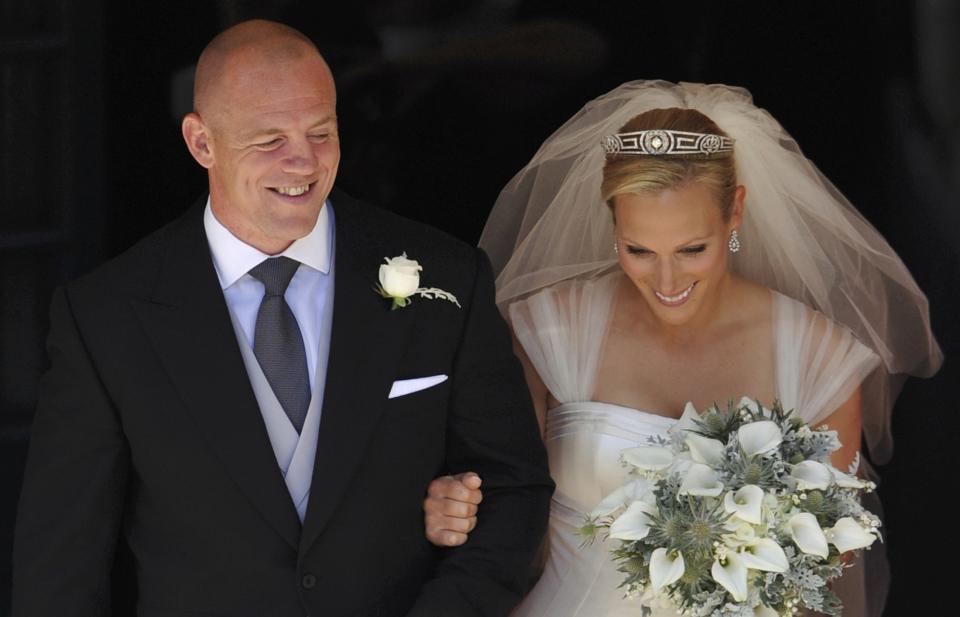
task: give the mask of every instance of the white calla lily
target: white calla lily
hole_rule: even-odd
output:
[[[869,482],[862,480],[854,475],[847,474],[831,466],[828,468],[833,478],[834,483],[841,488],[860,489],[866,488],[869,484]]]
[[[762,510],[763,500],[765,493],[760,487],[753,485],[746,485],[736,491],[727,492],[724,498],[724,508],[726,512],[752,524],[762,524]]]
[[[641,540],[649,534],[651,521],[647,515],[655,510],[655,507],[644,501],[637,500],[630,504],[624,513],[619,516],[609,527],[609,537],[622,540]]]
[[[687,495],[716,497],[720,495],[723,490],[724,485],[719,476],[715,471],[708,466],[700,463],[692,463],[686,473],[679,489],[678,496]]]
[[[697,430],[701,427],[696,423],[700,419],[700,415],[692,403],[693,402],[686,402],[682,415],[674,425],[671,431],[679,434],[681,439],[687,432]]]
[[[768,453],[779,446],[783,438],[780,427],[772,421],[764,420],[742,425],[738,430],[738,439],[744,453],[750,458]]]
[[[772,572],[786,572],[789,568],[789,562],[783,549],[773,540],[769,538],[759,538],[743,547],[739,554],[746,566],[751,569]]]
[[[757,537],[753,526],[749,524],[737,517],[731,516],[723,526],[731,533],[724,535],[724,543],[731,548],[736,549],[755,540]]]
[[[729,553],[726,558],[726,563],[722,564],[719,560],[715,560],[712,566],[711,571],[712,577],[731,594],[735,601],[740,602],[744,601],[747,596],[747,567],[739,556],[735,553]]]
[[[669,448],[657,446],[643,446],[626,449],[621,452],[621,458],[629,464],[642,470],[649,471],[661,471],[669,467],[674,462],[674,456],[673,451]]]
[[[797,482],[797,487],[801,490],[811,490],[815,489],[824,490],[829,487],[833,479],[833,475],[829,467],[816,461],[811,460],[807,460],[793,466],[790,474]]]
[[[805,553],[825,558],[829,555],[829,549],[826,538],[814,514],[804,512],[792,516],[786,523],[794,543]]]
[[[687,432],[685,442],[689,449],[691,454],[691,458],[696,462],[706,464],[712,467],[716,467],[723,463],[724,455],[724,444],[718,440],[705,437],[693,432]]]
[[[651,504],[655,503],[655,497],[653,493],[654,483],[642,478],[634,478],[619,487],[609,494],[595,507],[590,516],[595,518],[607,516],[633,502],[640,500]]]
[[[842,517],[837,522],[827,533],[830,543],[834,544],[841,553],[864,548],[871,546],[877,538],[874,534],[866,530],[851,517]]]
[[[650,577],[653,588],[656,591],[679,580],[685,571],[685,565],[682,553],[678,551],[675,556],[671,556],[671,552],[664,548],[658,548],[652,553],[649,566]]]

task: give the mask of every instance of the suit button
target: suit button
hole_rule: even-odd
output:
[[[311,574],[304,574],[301,580],[302,587],[305,589],[311,589],[315,587],[317,580],[315,576]]]

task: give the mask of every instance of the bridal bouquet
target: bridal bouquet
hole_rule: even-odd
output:
[[[612,555],[626,577],[623,584],[629,596],[639,597],[644,605],[669,608],[694,617],[770,617],[792,615],[803,607],[838,617],[843,606],[826,584],[843,574],[842,553],[870,546],[879,536],[880,519],[860,506],[859,492],[873,490],[874,484],[855,478],[857,459],[846,474],[830,465],[829,456],[841,446],[834,431],[812,429],[775,403],[772,410],[745,399],[722,410],[715,405],[699,415],[690,403],[668,437],[654,438],[649,445],[625,450],[621,460],[631,471],[625,484],[606,497],[588,517],[580,532],[590,541],[599,536],[621,541]]]

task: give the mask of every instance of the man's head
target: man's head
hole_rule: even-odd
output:
[[[314,45],[298,31],[278,23],[256,20],[235,25],[213,39],[200,56],[195,77],[194,109],[182,122],[182,134],[193,157],[208,170],[212,209],[218,220],[240,239],[268,254],[280,253],[295,240],[310,233],[334,182],[340,157],[335,108],[336,96],[332,74]]]

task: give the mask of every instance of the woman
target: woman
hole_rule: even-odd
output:
[[[932,375],[942,357],[929,328],[926,300],[890,247],[819,172],[771,116],[754,106],[747,91],[721,86],[632,81],[590,103],[547,140],[532,160],[502,192],[481,239],[498,272],[498,303],[511,324],[543,431],[557,488],[551,512],[547,562],[542,577],[515,614],[606,617],[640,614],[636,602],[622,599],[619,573],[604,542],[583,548],[576,531],[586,513],[625,478],[617,459],[621,450],[666,432],[690,400],[697,408],[746,396],[769,403],[777,399],[811,425],[825,424],[838,432],[843,448],[835,453],[833,465],[845,470],[856,457],[862,432],[873,460],[885,463],[891,450],[889,413],[901,373]],[[456,518],[461,482],[436,481],[425,504],[431,539],[444,542],[440,529],[464,531],[471,523]],[[859,562],[839,582],[847,616],[880,613],[887,586],[871,571],[870,603],[866,602],[863,567]]]

